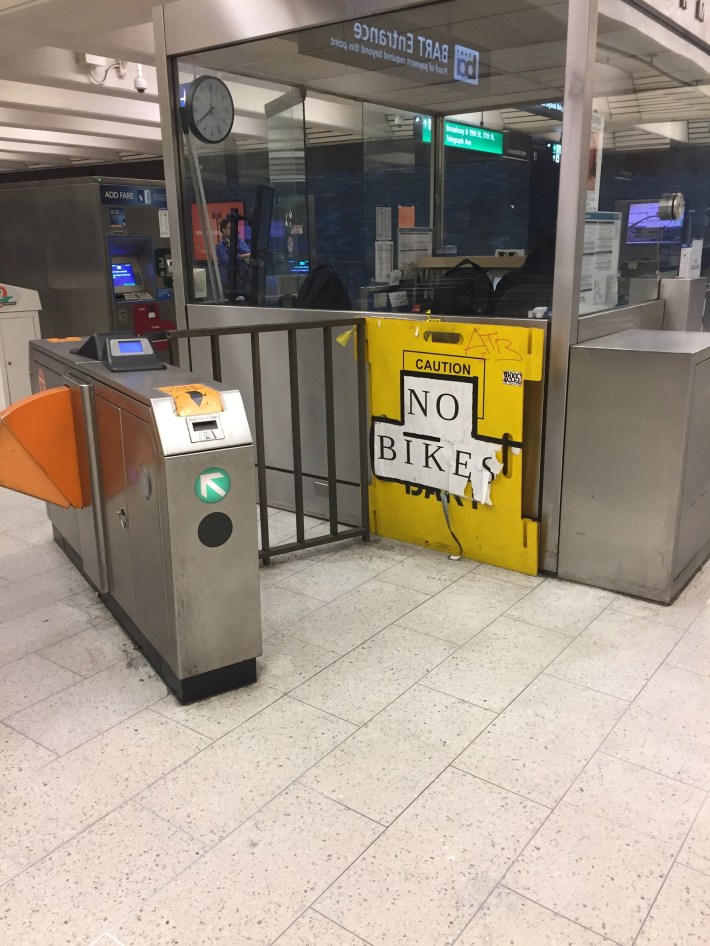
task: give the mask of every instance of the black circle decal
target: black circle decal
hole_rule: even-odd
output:
[[[201,543],[206,546],[212,548],[216,548],[225,544],[231,536],[233,531],[233,523],[229,516],[223,513],[217,512],[210,514],[203,518],[198,527],[198,537]]]

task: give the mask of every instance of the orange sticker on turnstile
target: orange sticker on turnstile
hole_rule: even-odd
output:
[[[201,384],[162,387],[159,390],[173,397],[177,414],[181,417],[220,413],[223,409],[220,393],[216,390]]]
[[[55,337],[44,339],[48,342],[52,343],[73,342],[82,340],[82,338],[78,336],[72,336],[70,337],[62,337],[64,338]]]

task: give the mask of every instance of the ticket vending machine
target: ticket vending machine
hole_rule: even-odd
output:
[[[33,341],[30,346],[33,396],[0,413],[0,484],[47,500],[56,540],[183,703],[255,681],[257,656],[262,653],[253,444],[240,393],[213,382],[204,386],[196,376],[162,364],[149,340],[127,333],[94,335],[86,339]]]
[[[8,224],[0,228],[0,258],[3,262],[3,275],[16,284],[31,286],[42,298],[41,328],[43,337],[83,336],[98,332],[129,331],[139,334],[176,328],[172,264],[168,224],[166,189],[163,182],[122,180],[96,177],[0,186],[0,218]]]

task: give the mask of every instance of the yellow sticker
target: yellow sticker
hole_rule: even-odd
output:
[[[202,384],[197,383],[186,385],[163,387],[158,390],[173,397],[177,414],[182,417],[219,413],[223,411],[222,400],[219,392]]]
[[[351,337],[354,333],[354,329],[350,329],[341,334],[336,337],[336,341],[343,347],[346,347]]]

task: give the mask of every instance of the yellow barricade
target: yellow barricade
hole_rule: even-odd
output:
[[[370,488],[372,533],[534,575],[538,570],[538,523],[522,516],[524,383],[543,380],[544,332],[541,328],[483,324],[367,318],[367,334],[370,380],[372,484]]]

